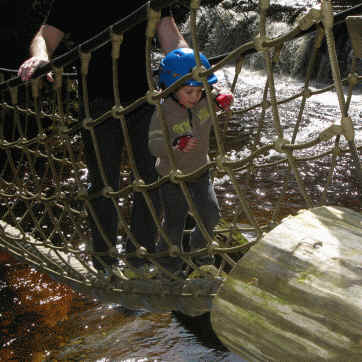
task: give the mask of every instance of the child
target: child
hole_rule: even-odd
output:
[[[209,135],[212,124],[202,83],[193,79],[189,79],[171,95],[165,99],[161,105],[167,125],[175,161],[177,169],[186,174],[192,172],[208,163]],[[160,185],[160,192],[164,210],[164,229],[173,244],[180,248],[188,210],[188,205],[180,186],[170,181]],[[201,176],[186,183],[194,204],[208,233],[213,237],[213,229],[219,220],[219,206],[208,171]],[[169,52],[160,64],[160,88],[167,88],[184,75],[190,73],[196,64],[194,50],[187,48],[180,48]],[[152,154],[157,158],[155,167],[160,176],[168,175],[171,169],[168,154],[167,140],[162,130],[161,119],[156,111],[152,118],[149,133],[149,147]],[[190,242],[191,250],[205,248],[207,244],[197,224],[191,233]],[[182,262],[179,258],[164,257],[159,260],[160,264],[169,270],[174,272],[181,270]],[[216,97],[218,108],[229,109],[233,99],[231,94],[224,94]],[[208,255],[194,257],[194,262],[199,266],[213,263],[213,258]],[[209,60],[200,52],[200,60],[206,69],[210,68]],[[168,250],[168,244],[162,239],[158,246],[158,251]],[[212,73],[207,80],[210,87],[217,82],[217,77]]]

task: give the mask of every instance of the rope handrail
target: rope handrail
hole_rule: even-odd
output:
[[[58,68],[63,67],[76,61],[79,57],[79,52],[87,53],[95,51],[99,48],[110,42],[112,31],[116,34],[121,34],[131,29],[140,23],[146,21],[148,13],[148,8],[151,7],[154,9],[159,10],[172,5],[177,0],[166,0],[162,1],[158,0],[150,0],[131,14],[121,19],[117,22],[111,25],[106,29],[96,35],[92,38],[84,42],[65,53],[53,59],[47,64],[39,67],[34,73],[32,77],[34,79],[45,75],[55,67]],[[22,80],[18,77],[0,83],[0,91],[9,87],[15,87],[23,84]]]

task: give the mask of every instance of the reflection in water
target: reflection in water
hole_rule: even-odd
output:
[[[63,341],[63,336],[59,332],[58,323],[67,319],[70,313],[74,294],[70,288],[52,281],[49,277],[15,261],[4,253],[0,253],[0,260],[0,302],[0,347],[0,361],[17,360],[32,360],[32,354],[38,354],[46,349],[53,348]]]
[[[93,330],[91,334],[76,338],[75,345],[69,345],[58,353],[53,352],[48,357],[50,361],[52,357],[58,360],[83,360],[87,358],[91,360],[113,361],[131,358],[147,358],[151,360],[170,361],[243,361],[240,357],[232,354],[223,347],[217,339],[211,328],[208,315],[195,318],[191,318],[170,313],[160,314],[153,314],[146,312],[128,312],[124,309],[111,307],[107,309],[103,306],[79,316],[83,320],[94,320],[95,325],[88,327]]]
[[[3,281],[0,286],[1,313],[0,317],[0,361],[119,361],[129,358],[146,358],[153,361],[242,361],[242,359],[226,350],[217,339],[211,327],[208,314],[195,318],[191,318],[178,314],[169,313],[155,314],[144,311],[130,311],[117,305],[102,305],[83,298],[64,286],[54,282],[45,275],[18,263],[4,253],[0,253],[0,279]]]
[[[35,361],[119,361],[129,358],[146,357],[150,360],[169,361],[241,361],[241,359],[225,349],[214,335],[207,316],[189,319],[173,313],[155,314],[144,312],[131,312],[121,307],[100,305],[93,301],[86,300],[65,287],[54,282],[45,276],[16,262],[4,254],[0,254],[0,360]],[[257,170],[254,174],[244,171],[239,172],[237,178],[259,222],[263,223],[269,220],[283,187],[283,176],[287,170],[284,165]],[[330,92],[328,95],[314,96],[308,102],[298,141],[305,141],[314,137],[318,131],[340,117],[336,95]],[[328,192],[328,203],[347,207],[360,211],[360,189],[353,177],[353,168],[347,157],[338,161],[332,186]],[[239,145],[246,143],[256,134],[259,113],[255,111],[232,120],[224,142],[231,158],[245,157],[249,152]],[[305,163],[301,170],[306,183],[306,189],[317,206],[329,171],[330,155],[323,159]],[[242,106],[259,102],[266,79],[258,77],[256,73],[245,73],[241,77],[241,83],[236,92],[236,104]],[[216,173],[215,186],[225,217],[232,218],[239,208],[235,204],[237,199],[227,176]],[[305,202],[296,190],[295,178],[290,178],[286,195],[281,209],[280,218],[305,207]],[[279,108],[286,136],[290,137],[295,122],[300,100],[295,100],[292,104]],[[284,97],[297,92],[302,85],[281,80],[277,93]],[[350,113],[353,120],[361,120],[362,94],[353,97]],[[266,127],[262,139],[269,142],[273,139],[272,116],[267,114]],[[225,69],[217,75],[227,83],[232,81],[232,70]],[[362,143],[362,126],[359,122],[356,126],[356,142],[359,147]],[[278,160],[279,155],[271,153],[264,160]],[[322,152],[327,144],[319,147],[316,152]],[[313,156],[307,152],[304,156]],[[246,222],[241,217],[239,222]]]

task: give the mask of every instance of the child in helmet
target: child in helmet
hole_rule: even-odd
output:
[[[208,153],[209,149],[209,136],[212,124],[202,82],[193,79],[189,79],[171,95],[165,99],[161,105],[163,115],[166,121],[174,158],[177,170],[181,170],[183,174],[188,174],[206,165],[209,161]],[[189,208],[182,189],[178,184],[169,181],[160,185],[160,194],[164,209],[164,229],[173,245],[181,247],[182,237]],[[206,229],[211,236],[220,216],[218,203],[208,170],[196,179],[194,178],[186,183],[194,204]],[[196,64],[194,50],[187,48],[180,48],[169,52],[161,62],[159,77],[161,88],[167,88],[183,76],[191,72]],[[149,148],[152,154],[157,158],[155,167],[160,176],[168,175],[172,169],[168,153],[167,139],[162,130],[161,118],[156,110],[152,118],[149,131]],[[191,250],[204,248],[208,245],[196,223],[196,225],[191,234],[190,241]],[[164,257],[159,260],[161,265],[171,271],[181,270],[182,262],[179,258]],[[233,99],[231,94],[219,94],[216,98],[216,106],[228,111]],[[208,255],[201,255],[192,260],[199,266],[213,263],[213,258]],[[200,60],[206,69],[210,69],[210,64],[207,58],[200,52]],[[158,251],[168,250],[168,244],[163,240],[159,240]],[[211,87],[218,81],[214,73],[206,79]]]

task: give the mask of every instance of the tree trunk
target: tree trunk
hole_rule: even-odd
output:
[[[280,225],[270,232],[240,260],[218,292],[214,300],[211,315],[213,329],[225,346],[250,361],[349,361],[362,361],[362,214],[340,207],[319,207],[314,209],[301,211],[297,216],[288,216]]]

